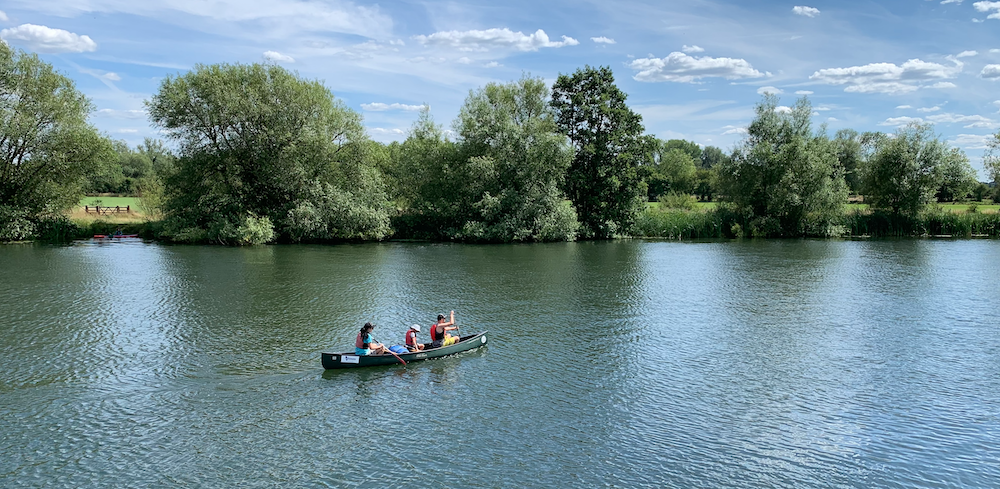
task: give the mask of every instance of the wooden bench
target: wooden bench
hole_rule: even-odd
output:
[[[105,215],[115,213],[131,213],[130,206],[127,206],[123,208],[119,206],[91,206],[85,205],[85,213],[92,213],[101,214]]]

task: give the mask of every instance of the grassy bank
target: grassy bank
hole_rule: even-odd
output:
[[[913,218],[894,216],[879,212],[872,212],[866,206],[852,205],[847,208],[840,220],[831,227],[826,227],[827,235],[846,237],[904,237],[909,236],[1000,237],[1000,216],[995,205],[982,205],[957,204],[949,206],[933,206]],[[671,209],[662,210],[656,207],[649,207],[637,220],[635,232],[636,237],[675,239],[735,238],[753,236],[752,223],[746,222],[746,218],[721,207],[689,210]],[[818,225],[809,226],[807,222],[807,228],[820,229]]]

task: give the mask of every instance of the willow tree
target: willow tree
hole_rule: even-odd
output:
[[[756,116],[748,127],[746,136],[736,147],[731,159],[718,165],[719,193],[746,217],[749,233],[760,236],[795,236],[831,233],[847,197],[842,168],[839,164],[835,150],[829,139],[822,133],[813,133],[811,127],[811,104],[804,96],[790,109],[779,109],[777,96],[765,95],[764,100],[755,107]]]
[[[179,240],[205,240],[237,244],[264,242],[271,240],[381,239],[389,234],[388,207],[383,184],[373,161],[379,151],[365,134],[360,115],[349,109],[318,81],[305,80],[276,65],[199,65],[189,73],[165,78],[157,94],[146,104],[153,122],[180,144],[180,157],[168,182],[165,206],[168,234]]]
[[[35,55],[12,48],[0,41],[0,240],[21,239],[33,236],[39,219],[54,215],[77,204],[82,196],[87,177],[116,157],[110,142],[86,121],[94,107],[69,78],[55,71],[51,65],[43,62]]]
[[[575,211],[564,199],[560,186],[574,153],[567,140],[559,131],[548,103],[549,90],[540,78],[525,77],[518,81],[504,84],[492,83],[469,94],[454,125],[458,135],[457,162],[448,172],[454,177],[450,198],[451,207],[463,224],[456,234],[457,238],[475,241],[550,241],[574,239],[578,225]]]

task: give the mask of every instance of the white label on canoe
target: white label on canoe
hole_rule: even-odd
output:
[[[487,341],[485,336],[481,337],[481,343],[483,344],[487,343],[485,342]]]
[[[341,363],[349,363],[358,364],[359,362],[360,357],[355,355],[342,355],[341,358]]]

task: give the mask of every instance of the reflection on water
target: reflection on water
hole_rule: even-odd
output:
[[[993,296],[1000,280],[1000,241],[756,241],[705,243],[631,242],[493,246],[414,243],[236,248],[167,246],[136,242],[0,247],[0,357],[0,487],[129,486],[489,487],[990,486],[1000,475],[1000,438],[1000,305]],[[408,324],[428,324],[454,308],[462,334],[490,330],[490,346],[456,356],[399,366],[322,372],[319,352],[348,350],[361,323],[375,321],[378,340],[399,344]]]

